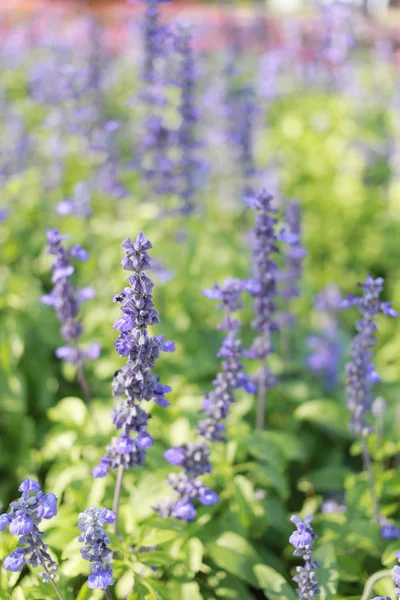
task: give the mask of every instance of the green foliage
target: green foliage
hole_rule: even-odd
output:
[[[162,456],[163,449],[191,438],[204,393],[210,389],[219,365],[216,355],[220,339],[214,305],[200,293],[226,277],[248,277],[251,269],[247,233],[252,221],[237,198],[231,198],[229,187],[240,188],[233,168],[223,200],[219,199],[221,181],[212,181],[198,199],[199,212],[190,218],[157,218],[162,200],[150,194],[138,176],[127,168],[123,178],[131,196],[119,202],[96,192],[90,226],[72,217],[57,217],[54,204],[69,194],[76,181],[94,174],[99,158],[78,135],[65,135],[66,170],[61,189],[44,190],[41,172],[52,164],[43,120],[45,110],[26,95],[26,66],[0,75],[7,96],[18,102],[29,129],[37,135],[38,163],[10,178],[3,192],[12,205],[9,218],[0,228],[0,314],[0,393],[2,413],[0,424],[0,504],[6,508],[23,476],[37,476],[60,500],[60,511],[46,528],[46,540],[60,563],[60,583],[65,600],[98,600],[102,595],[87,588],[88,565],[81,559],[76,539],[78,514],[89,505],[111,506],[115,479],[93,480],[89,474],[112,435],[110,381],[122,362],[114,350],[113,323],[117,313],[111,299],[124,286],[124,274],[120,267],[120,241],[143,230],[153,243],[152,256],[174,272],[170,282],[155,282],[155,302],[162,322],[156,331],[176,341],[176,353],[162,357],[157,374],[172,387],[170,409],[151,408],[151,432],[155,439],[146,467],[126,474],[119,514],[122,540],[111,534],[116,584],[112,591],[113,600],[252,600],[264,596],[272,600],[295,599],[294,585],[288,583],[298,562],[288,550],[291,513],[316,513],[315,529],[319,537],[316,547],[322,600],[359,597],[369,574],[394,565],[398,543],[384,541],[372,516],[372,504],[357,444],[351,445],[342,381],[329,393],[305,368],[306,338],[316,328],[311,300],[330,281],[338,282],[345,293],[369,272],[386,276],[385,294],[400,307],[399,182],[391,179],[384,158],[369,166],[357,143],[384,142],[388,127],[388,110],[379,104],[363,119],[351,99],[322,91],[288,93],[270,106],[266,139],[266,116],[262,114],[256,152],[262,165],[277,157],[284,165],[281,176],[285,196],[298,196],[304,208],[304,237],[308,251],[301,298],[294,304],[297,320],[287,361],[278,340],[272,366],[279,376],[278,386],[267,394],[267,431],[256,431],[254,398],[239,396],[229,418],[226,446],[213,448],[210,484],[220,495],[220,505],[200,509],[197,522],[189,524],[154,516],[153,506],[169,492],[164,480],[170,470]],[[102,348],[101,358],[86,368],[94,399],[89,407],[83,402],[73,367],[62,366],[53,354],[60,341],[59,326],[52,311],[40,304],[40,295],[50,288],[49,259],[45,252],[45,228],[55,226],[71,234],[73,243],[81,242],[90,252],[91,260],[75,269],[78,283],[96,287],[97,297],[81,309],[86,341],[98,340]],[[400,519],[400,479],[395,469],[399,453],[398,418],[400,325],[379,321],[377,364],[384,383],[376,388],[388,401],[383,440],[370,436],[374,470],[384,515],[395,521]],[[13,574],[0,567],[0,599],[31,600],[50,598],[49,586],[40,582],[39,569]],[[126,108],[131,66],[122,62],[115,86],[105,92],[105,102],[111,117],[122,118],[121,154],[131,154],[130,129],[133,117]],[[343,492],[347,513],[323,514],[319,511],[325,498]],[[353,333],[354,315],[343,315],[340,338],[345,346]],[[12,551],[16,540],[7,533],[0,533],[0,559]],[[243,310],[244,342],[252,340],[250,305]],[[377,582],[375,593],[394,595],[390,580]],[[317,120],[325,122],[325,129],[315,126]]]

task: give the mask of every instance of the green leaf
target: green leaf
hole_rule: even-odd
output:
[[[316,573],[316,577],[319,583],[321,589],[320,596],[320,600],[328,600],[334,596],[335,596],[337,590],[339,579],[338,567],[334,545],[330,542],[319,547],[314,553],[314,559],[318,562],[319,567]]]
[[[169,563],[173,560],[171,556],[168,552],[158,551],[150,551],[148,552],[140,552],[137,556],[138,561],[144,564],[152,567],[156,567],[163,566]]]
[[[382,564],[387,567],[393,567],[396,562],[396,554],[399,550],[399,542],[397,541],[393,541],[386,547],[382,555]]]
[[[252,506],[254,503],[254,492],[252,483],[245,477],[241,475],[237,475],[234,479],[234,496],[239,508],[239,513],[240,521],[243,527],[248,527],[252,521],[253,511]]]
[[[87,583],[85,583],[80,590],[76,599],[77,600],[89,600],[92,593],[92,592],[88,586]]]
[[[131,593],[134,588],[134,584],[135,580],[132,571],[125,571],[118,579],[115,586],[118,598],[125,598]]]
[[[275,465],[283,465],[284,461],[284,454],[280,445],[274,438],[269,435],[269,432],[263,431],[253,431],[246,441],[246,445],[251,455],[260,460]]]
[[[323,429],[331,433],[337,434],[343,437],[349,437],[348,424],[346,409],[343,405],[336,401],[326,399],[308,401],[299,406],[294,412],[294,417],[299,420],[309,421]]]
[[[55,407],[49,409],[48,414],[50,420],[60,423],[69,428],[82,427],[87,417],[87,407],[81,399],[76,397],[66,397],[59,402]]]
[[[344,482],[347,475],[351,474],[351,470],[342,466],[328,466],[313,471],[308,474],[299,481],[298,487],[300,491],[308,492],[312,489],[317,492],[331,491],[342,491],[345,487]]]
[[[187,583],[182,585],[181,592],[181,599],[184,600],[203,600],[203,596],[201,595],[200,590],[198,583],[194,582],[190,582],[192,583]]]
[[[221,568],[233,574],[256,588],[260,588],[258,582],[253,570],[254,566],[262,560],[256,551],[246,539],[233,532],[226,532],[214,543],[208,546],[209,552],[214,562]]]
[[[153,518],[146,522],[143,528],[140,538],[140,545],[145,546],[153,546],[162,544],[186,534],[188,529],[187,525],[181,521],[178,521],[174,519],[169,519]]]
[[[279,470],[273,464],[257,463],[246,463],[247,471],[254,476],[258,484],[264,487],[274,489],[280,497],[285,498],[287,497],[289,492],[288,485],[284,472]]]
[[[254,572],[258,582],[266,597],[270,600],[296,600],[297,597],[295,592],[283,577],[273,569],[268,566],[261,564],[259,564],[254,566]]]
[[[199,538],[194,537],[190,538],[186,547],[188,554],[188,559],[191,571],[195,573],[199,572],[202,565],[203,555],[203,544]]]

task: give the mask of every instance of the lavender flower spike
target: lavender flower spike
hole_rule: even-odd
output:
[[[104,530],[105,523],[113,524],[116,519],[115,513],[107,509],[100,509],[96,507],[92,507],[79,514],[79,522],[78,526],[81,531],[78,540],[84,543],[84,547],[80,550],[83,558],[91,563],[91,573],[88,579],[88,588],[106,590],[114,583],[112,570],[110,562],[112,557],[112,551],[107,545],[111,543],[109,538]]]
[[[119,355],[127,358],[126,364],[114,373],[113,386],[113,395],[125,397],[116,406],[112,413],[112,421],[117,431],[121,431],[120,437],[113,437],[106,454],[92,472],[94,478],[103,478],[111,469],[120,468],[114,498],[113,510],[117,512],[118,503],[124,469],[144,465],[147,448],[153,444],[152,436],[146,431],[150,415],[142,408],[143,404],[153,400],[162,407],[170,405],[164,396],[171,388],[160,383],[160,378],[153,374],[153,369],[161,351],[170,352],[174,351],[174,344],[170,341],[164,342],[163,336],[153,336],[149,334],[148,327],[159,323],[159,318],[152,299],[153,283],[145,273],[151,266],[150,256],[147,251],[153,247],[143,233],[139,233],[134,243],[129,237],[122,243],[125,253],[121,263],[124,269],[133,272],[127,279],[129,285],[112,299],[121,306],[122,315],[114,324],[114,328],[119,331],[119,336],[115,343],[115,347]]]
[[[304,567],[296,567],[297,573],[293,579],[298,584],[297,593],[301,600],[313,600],[320,592],[318,581],[315,576],[315,572],[319,566],[317,562],[313,558],[313,550],[312,543],[317,537],[313,530],[311,523],[313,517],[309,514],[303,521],[298,517],[294,515],[290,519],[296,526],[295,532],[291,534],[289,541],[295,548],[293,555],[303,557],[304,561]]]
[[[393,309],[391,302],[381,302],[379,298],[383,288],[384,278],[374,279],[369,275],[362,284],[358,284],[363,290],[363,295],[357,298],[351,295],[341,305],[346,308],[357,305],[362,317],[356,323],[357,334],[353,340],[350,353],[351,359],[346,366],[346,390],[348,401],[348,406],[352,415],[350,426],[353,433],[359,436],[361,440],[364,468],[367,473],[372,501],[374,518],[378,523],[381,519],[379,504],[371,461],[365,437],[373,430],[367,419],[371,411],[372,403],[372,385],[380,380],[379,376],[372,361],[372,355],[371,350],[376,344],[375,332],[378,328],[374,320],[380,311],[391,317],[397,316],[397,312]]]
[[[52,265],[52,282],[54,286],[50,294],[43,295],[41,299],[42,303],[54,307],[57,317],[61,324],[61,334],[67,344],[56,349],[56,356],[81,368],[85,359],[96,359],[99,355],[100,349],[98,343],[93,343],[85,350],[79,346],[79,340],[83,332],[83,328],[77,317],[81,302],[91,299],[96,295],[94,289],[90,287],[78,289],[73,285],[70,279],[74,272],[74,268],[71,264],[71,257],[83,262],[89,258],[88,253],[79,245],[72,246],[69,250],[64,249],[63,240],[69,236],[60,234],[57,229],[47,230],[48,250],[49,254],[54,255],[55,259]]]
[[[363,289],[363,296],[358,298],[351,295],[341,303],[344,308],[357,305],[362,317],[356,324],[357,334],[353,340],[350,353],[351,359],[346,366],[346,391],[348,399],[348,406],[352,414],[350,427],[355,435],[363,435],[371,431],[371,426],[367,424],[366,418],[371,411],[372,401],[372,385],[380,380],[379,376],[372,361],[371,349],[376,345],[376,339],[374,334],[377,329],[375,319],[379,312],[391,317],[396,317],[397,313],[392,307],[392,302],[380,302],[379,297],[383,289],[384,278],[374,279],[369,275],[364,282],[357,285]]]
[[[240,360],[242,353],[237,335],[240,323],[232,314],[243,306],[241,296],[244,285],[239,279],[227,279],[223,288],[215,285],[213,289],[205,291],[205,295],[220,302],[218,309],[224,311],[224,318],[219,328],[228,333],[217,356],[223,358],[222,365],[223,369],[215,378],[213,391],[207,394],[202,407],[207,417],[198,423],[197,432],[206,441],[198,441],[167,450],[163,455],[170,464],[181,467],[181,472],[171,474],[168,478],[168,483],[175,493],[174,497],[166,500],[154,508],[162,518],[171,516],[188,521],[193,521],[196,517],[197,512],[195,504],[197,500],[203,505],[209,506],[217,503],[219,498],[216,492],[206,487],[201,477],[211,472],[211,465],[209,461],[210,449],[210,442],[224,441],[225,423],[231,405],[234,401],[234,391],[241,387],[252,394],[257,389],[245,374]]]
[[[161,351],[173,351],[174,347],[171,342],[164,342],[162,337],[151,336],[148,331],[148,326],[160,323],[152,298],[152,289],[154,285],[144,272],[151,267],[150,257],[147,251],[153,247],[143,233],[139,233],[134,243],[128,237],[122,245],[126,252],[122,260],[123,268],[133,272],[127,279],[131,287],[126,287],[114,297],[114,302],[120,304],[122,315],[114,324],[114,328],[119,331],[119,336],[115,343],[115,347],[119,355],[127,358],[127,363],[114,374],[113,389],[113,396],[125,396],[124,400],[117,404],[112,414],[112,419],[116,429],[121,431],[120,437],[113,439],[105,457],[92,473],[94,477],[104,477],[110,468],[116,468],[121,465],[125,468],[132,468],[137,465],[142,466],[145,460],[146,448],[153,444],[153,440],[146,430],[149,416],[140,404],[153,400],[162,407],[169,406],[164,394],[170,391],[170,387],[162,385],[152,371]]]
[[[277,293],[278,267],[273,256],[279,252],[277,244],[280,237],[284,239],[277,231],[276,209],[272,208],[272,196],[264,190],[258,196],[250,195],[245,198],[248,205],[257,211],[253,233],[252,247],[253,263],[253,277],[248,289],[254,299],[254,309],[255,317],[251,324],[253,329],[257,332],[257,336],[252,345],[245,355],[249,358],[262,360],[262,368],[259,376],[258,387],[257,427],[263,430],[265,419],[265,391],[275,385],[275,378],[267,364],[267,358],[273,352],[272,335],[278,328],[275,314],[277,309],[275,299]],[[292,241],[290,235],[287,240]]]
[[[4,559],[4,566],[7,570],[16,572],[21,570],[26,563],[34,567],[40,566],[45,570],[40,573],[43,582],[52,584],[59,598],[63,599],[54,580],[58,565],[53,560],[47,550],[47,546],[43,541],[43,533],[39,528],[42,519],[50,519],[57,514],[57,497],[52,493],[46,494],[41,491],[39,483],[33,480],[25,479],[18,489],[22,494],[18,501],[11,502],[9,512],[0,515],[0,531],[4,531],[8,527],[11,534],[19,537],[17,549]]]
[[[198,112],[195,105],[196,95],[196,78],[195,65],[191,34],[186,28],[180,27],[174,38],[175,49],[181,59],[180,72],[178,83],[180,90],[180,100],[179,111],[181,122],[177,134],[177,141],[181,155],[178,166],[179,176],[178,192],[183,202],[182,210],[183,214],[189,214],[194,210],[193,199],[201,179],[200,171],[204,166],[196,156],[196,150],[199,144],[196,139],[196,127],[198,120]]]
[[[283,297],[287,302],[300,295],[299,284],[302,274],[302,266],[306,253],[301,241],[301,208],[298,201],[292,199],[287,205],[285,212],[285,220],[289,234],[293,237],[293,242],[288,247],[285,258],[286,262],[286,267],[282,277],[282,288],[281,293]],[[293,316],[288,313],[284,316],[287,324],[290,325],[293,321]]]

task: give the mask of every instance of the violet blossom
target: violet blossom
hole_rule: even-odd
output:
[[[208,506],[217,503],[219,498],[216,492],[206,487],[201,477],[212,472],[209,460],[211,442],[225,441],[224,434],[226,427],[225,422],[234,399],[234,391],[241,388],[252,394],[256,388],[245,374],[241,360],[242,353],[237,335],[241,323],[232,315],[242,307],[241,295],[244,285],[239,279],[228,279],[222,288],[217,285],[211,290],[206,290],[205,295],[220,302],[218,310],[224,311],[224,319],[218,328],[226,332],[226,337],[223,341],[218,356],[222,359],[222,368],[213,383],[215,388],[205,396],[203,408],[206,418],[199,421],[196,433],[205,439],[167,450],[163,455],[170,464],[181,467],[181,472],[170,474],[167,481],[175,493],[174,497],[165,500],[154,508],[161,517],[174,517],[188,521],[193,521],[197,515],[196,502]]]
[[[41,491],[39,482],[26,478],[18,489],[22,494],[18,501],[11,502],[9,512],[0,515],[0,532],[8,528],[11,534],[19,537],[17,549],[4,559],[4,566],[7,570],[16,572],[21,570],[26,563],[34,567],[40,566],[45,570],[40,574],[44,582],[54,582],[55,576],[58,566],[48,552],[48,547],[43,540],[43,533],[39,528],[42,519],[50,519],[57,514],[57,497],[52,493],[45,494]]]
[[[97,343],[93,343],[86,349],[80,348],[79,341],[83,333],[83,326],[77,318],[81,302],[92,299],[96,293],[92,287],[76,288],[70,280],[75,270],[71,263],[72,258],[82,262],[86,261],[90,255],[78,244],[66,250],[62,242],[69,236],[60,234],[57,229],[47,230],[48,250],[49,254],[55,256],[52,266],[52,282],[54,286],[50,294],[46,294],[41,297],[41,303],[54,307],[57,317],[61,324],[61,334],[67,344],[56,349],[56,357],[81,367],[85,359],[97,359],[101,350]]]
[[[304,567],[300,566],[296,567],[296,575],[292,578],[298,586],[296,590],[300,600],[312,600],[320,594],[319,584],[317,579],[315,573],[319,566],[313,557],[313,542],[317,537],[311,525],[313,517],[309,514],[303,521],[298,517],[294,515],[290,519],[296,526],[296,531],[290,535],[289,541],[294,547],[294,556],[301,556],[304,560]]]
[[[93,477],[98,478],[104,477],[110,469],[121,466],[125,469],[137,466],[143,466],[147,448],[153,444],[153,437],[146,431],[150,415],[143,409],[143,404],[152,400],[164,408],[170,404],[164,396],[171,388],[160,383],[160,378],[153,374],[153,369],[161,351],[170,352],[174,350],[174,344],[170,341],[164,342],[163,336],[151,336],[147,327],[160,323],[152,298],[153,283],[145,273],[151,266],[150,256],[147,251],[153,247],[143,233],[139,233],[134,243],[129,237],[122,243],[125,253],[121,263],[124,269],[133,272],[127,279],[129,285],[112,299],[121,306],[122,316],[114,323],[114,327],[120,334],[115,343],[115,347],[119,355],[127,358],[126,364],[115,372],[113,382],[113,396],[125,398],[116,405],[112,413],[112,420],[116,430],[121,432],[119,437],[113,437],[106,454],[92,472]]]

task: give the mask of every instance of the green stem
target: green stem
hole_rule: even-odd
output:
[[[124,473],[124,468],[122,464],[118,468],[117,478],[115,487],[113,503],[112,509],[116,516],[116,518],[113,527],[115,535],[119,536],[118,535],[118,525],[117,527],[118,519],[118,509],[122,486],[122,482]]]
[[[375,584],[382,579],[392,577],[392,570],[381,570],[371,576],[367,581],[364,587],[363,593],[360,600],[370,600],[372,595]]]
[[[256,428],[260,430],[264,430],[265,426],[266,399],[266,391],[264,383],[265,377],[265,368],[263,368],[260,374],[260,379],[258,384],[257,395],[257,405],[256,424]]]
[[[61,592],[57,584],[52,577],[49,572],[44,563],[42,562],[41,564],[48,577],[49,582],[51,583],[54,589],[59,600],[64,600]]]
[[[372,468],[372,464],[367,445],[367,440],[365,435],[361,434],[361,438],[362,452],[364,467],[368,477],[368,481],[371,495],[373,507],[373,513],[375,521],[379,524],[380,518],[380,511],[378,497],[377,497],[375,480]]]
[[[108,587],[105,591],[105,595],[107,600],[112,600],[112,598],[109,590]]]

